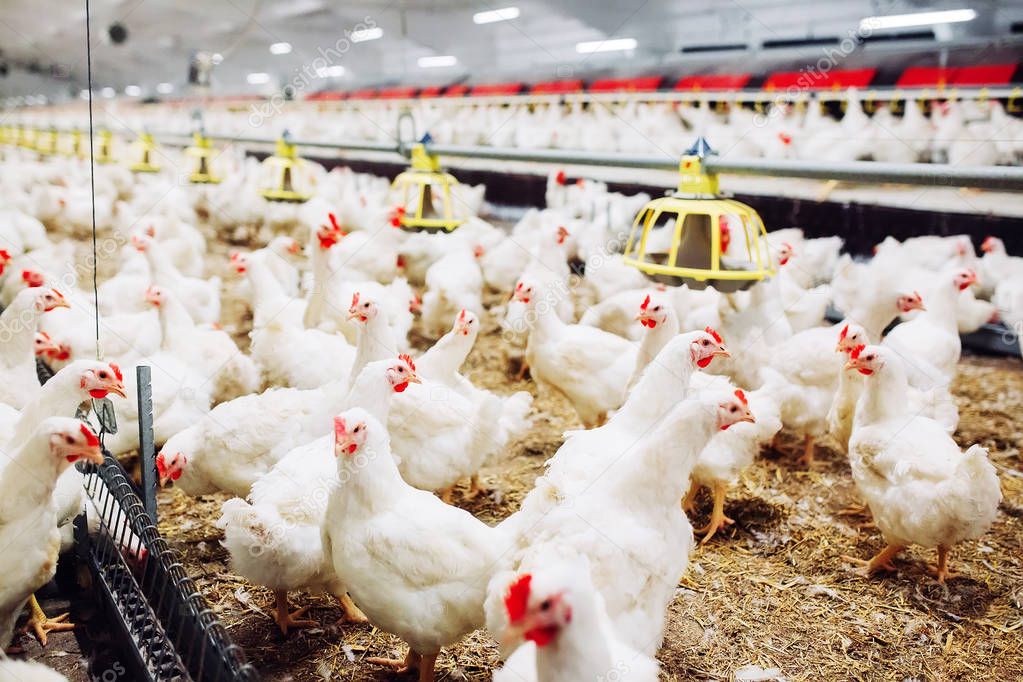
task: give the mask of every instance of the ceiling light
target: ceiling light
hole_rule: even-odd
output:
[[[911,27],[964,22],[974,20],[977,16],[977,12],[972,9],[955,9],[957,10],[936,11],[897,15],[867,17],[861,21],[859,26],[861,31]]]
[[[215,53],[211,55],[211,60],[214,65],[218,65],[223,62],[224,56],[220,53]]]
[[[352,42],[362,42],[379,39],[383,34],[382,28],[378,27],[373,27],[359,30],[351,31],[350,38]]]
[[[325,67],[317,68],[316,75],[321,78],[335,78],[343,76],[345,73],[345,67],[340,65],[333,65]]]
[[[270,52],[275,55],[283,55],[288,54],[292,52],[292,45],[287,42],[278,42],[270,45]]]
[[[477,24],[486,24],[515,19],[520,16],[520,10],[516,7],[508,7],[489,11],[478,12],[473,15],[473,21]]]
[[[112,87],[104,87],[101,91],[101,95],[105,98],[113,98],[116,94],[116,90]]]
[[[254,85],[267,84],[270,80],[270,74],[263,72],[252,72],[247,75],[246,78],[247,83]]]
[[[156,91],[161,94],[171,94],[174,90],[174,84],[167,82],[161,82],[156,87]]]
[[[130,85],[125,87],[124,94],[128,96],[135,97],[140,96],[142,91],[140,87],[136,85]]]
[[[632,50],[637,47],[637,40],[630,38],[623,38],[619,39],[611,39],[599,41],[590,41],[577,43],[576,48],[576,52],[580,54],[589,54],[601,52]]]
[[[438,56],[420,57],[418,60],[418,67],[425,68],[446,67],[455,65],[457,61],[456,57],[448,55],[444,55],[442,56]]]

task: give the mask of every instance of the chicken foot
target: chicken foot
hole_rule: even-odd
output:
[[[929,567],[929,571],[934,575],[939,583],[944,584],[947,579],[957,577],[958,573],[951,571],[948,566],[948,562],[950,551],[949,547],[938,545],[938,562],[936,567]]]
[[[290,613],[288,609],[287,591],[276,591],[276,611],[275,620],[283,635],[287,635],[289,628],[317,627],[319,623],[313,620],[305,620],[301,618],[310,607],[304,607]]]
[[[346,591],[340,595],[334,595],[341,607],[343,614],[341,619],[337,623],[363,623],[368,622],[368,618],[358,607],[352,600]]]
[[[29,619],[24,627],[24,631],[32,631],[42,646],[47,646],[47,633],[73,630],[76,626],[67,620],[71,614],[63,614],[52,619],[45,615],[34,594],[30,598],[28,604],[30,615]]]
[[[695,531],[698,533],[706,533],[700,544],[705,544],[719,531],[730,525],[734,525],[734,520],[728,517],[724,513],[724,503],[727,490],[727,486],[724,483],[718,482],[713,485],[713,497],[714,499],[712,513],[709,523],[704,527]]]
[[[394,659],[379,657],[371,657],[366,659],[367,663],[385,666],[393,669],[396,673],[401,674],[420,668],[423,657],[413,651],[410,647],[404,659]]]
[[[865,577],[871,577],[875,572],[886,571],[897,571],[896,567],[891,563],[895,556],[902,551],[906,547],[889,543],[884,549],[868,561],[854,557],[842,555],[842,559],[861,566],[856,572]]]
[[[478,473],[472,475],[470,482],[470,487],[468,491],[464,496],[464,500],[472,500],[481,494],[489,494],[490,489],[480,484],[480,478]]]
[[[806,435],[804,442],[804,450],[802,455],[797,459],[797,463],[808,468],[813,466],[815,454],[815,438],[811,435]]]

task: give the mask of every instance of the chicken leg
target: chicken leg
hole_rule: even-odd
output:
[[[906,547],[893,544],[889,544],[869,561],[849,556],[842,556],[844,560],[860,565],[861,567],[857,572],[865,577],[869,577],[877,572],[884,571],[894,571],[898,569],[891,563],[895,556]]]
[[[364,623],[369,621],[366,616],[351,599],[346,591],[339,596],[335,595],[342,609],[343,613],[342,617],[337,623],[345,622],[350,623]]]
[[[378,657],[371,657],[366,659],[367,662],[372,664],[381,665],[392,668],[396,673],[401,674],[408,672],[414,669],[419,669],[423,661],[423,657],[413,651],[410,647],[404,659],[394,659]],[[431,666],[431,675],[432,673],[432,664]]]
[[[734,520],[726,516],[723,509],[727,488],[725,484],[721,482],[716,482],[713,487],[713,494],[714,502],[710,521],[706,526],[696,531],[698,533],[706,533],[700,544],[705,544],[715,535],[717,531],[725,528],[726,526],[734,524]]]
[[[692,481],[688,491],[682,501],[682,509],[684,513],[689,514],[694,512],[696,499],[701,486],[695,481],[695,480]]]
[[[806,435],[804,442],[804,450],[802,455],[797,460],[798,464],[808,467],[812,467],[814,463],[815,449],[815,438],[811,435]]]
[[[318,621],[300,619],[310,607],[304,607],[289,613],[288,606],[287,595],[287,591],[276,591],[276,611],[275,620],[283,635],[287,635],[289,628],[293,628],[315,627],[319,625]]]
[[[481,494],[485,494],[489,492],[489,489],[481,485],[478,473],[472,475],[470,482],[470,486],[469,490],[464,497],[465,500],[472,500]]]
[[[51,619],[44,613],[34,594],[30,598],[28,604],[30,616],[25,626],[25,631],[31,630],[43,647],[47,646],[47,632],[73,631],[75,624],[66,621],[71,614],[63,614]]]
[[[948,567],[948,561],[950,552],[950,548],[946,546],[938,545],[938,562],[936,567],[931,567],[930,572],[935,576],[939,583],[943,584],[947,579],[956,577],[958,574],[952,571]]]
[[[438,495],[443,502],[449,505],[453,505],[453,499],[454,485],[451,486],[440,491]]]

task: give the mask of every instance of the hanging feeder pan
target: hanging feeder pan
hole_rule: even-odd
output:
[[[398,225],[401,229],[412,232],[452,232],[463,223],[465,219],[455,216],[452,189],[459,184],[456,178],[442,169],[437,156],[429,153],[423,143],[416,143],[411,150],[411,164],[409,168],[397,176],[391,188],[399,193],[405,211],[398,216]]]
[[[112,156],[113,136],[112,132],[105,130],[99,131],[99,143],[98,150],[95,156],[95,162],[102,164],[110,164],[115,163],[116,159]]]
[[[296,178],[296,173],[306,162],[297,156],[295,145],[289,142],[286,134],[277,140],[275,154],[267,158],[263,163],[264,167],[269,168],[274,178],[274,185],[260,190],[260,194],[268,201],[279,202],[303,203],[311,199],[312,193],[298,191],[295,186]]]
[[[138,147],[140,155],[139,161],[130,166],[130,171],[142,173],[155,173],[160,171],[161,167],[153,163],[153,155],[156,149],[156,145],[152,135],[148,133],[141,133],[136,143]]]
[[[51,156],[57,154],[57,130],[52,128],[50,129],[38,131],[35,138],[35,150],[42,156]]]
[[[82,147],[82,132],[76,129],[71,131],[58,139],[58,151],[63,156],[75,158],[80,158],[83,156]]]
[[[634,222],[623,256],[623,262],[641,271],[656,282],[677,286],[684,284],[695,290],[711,286],[724,293],[741,290],[776,273],[767,245],[766,230],[760,217],[751,206],[719,194],[717,175],[704,171],[702,159],[713,152],[701,137],[682,157],[679,168],[680,178],[677,191],[670,195],[652,200],[641,209]],[[730,241],[735,248],[725,248]]]
[[[206,137],[200,132],[195,132],[193,136],[194,144],[185,150],[185,154],[196,159],[196,167],[188,178],[191,184],[218,184],[223,179],[212,174],[212,163],[215,153],[210,139]]]

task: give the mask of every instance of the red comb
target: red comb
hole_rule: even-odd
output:
[[[647,295],[642,303],[640,307],[641,310],[647,310],[650,302],[650,297],[651,296]]]
[[[23,280],[30,288],[43,286],[44,281],[44,276],[39,272],[32,270],[23,270],[21,275]]]
[[[852,350],[850,354],[850,359],[858,359],[862,351],[865,347],[865,345],[859,345]]]
[[[113,372],[118,380],[123,382],[123,375],[121,370],[116,363],[110,363],[110,367]]]
[[[406,363],[410,368],[413,372],[417,370],[416,369],[414,362],[411,357],[407,354],[399,354],[398,358]]]
[[[328,217],[332,226],[334,230],[338,231],[342,231],[340,226],[334,213],[330,212],[332,213],[328,213]]]
[[[842,329],[840,333],[839,340],[844,340],[847,336],[849,328],[849,324],[846,324]]]
[[[457,319],[459,322],[463,321],[466,317],[466,309],[462,308],[460,312]]]
[[[81,431],[86,438],[87,444],[91,447],[99,447],[100,443],[99,439],[96,435],[89,427],[82,423],[80,425]]]
[[[346,433],[346,423],[344,418],[340,416],[336,416],[334,419],[334,427],[335,437],[340,437]]]
[[[737,389],[734,394],[743,405],[748,407],[748,401],[744,393],[741,389]]]
[[[396,259],[396,268],[402,268],[406,267],[406,262],[404,256],[399,254]]]
[[[564,170],[559,170],[555,177],[555,180],[558,185],[565,185],[567,181],[566,174]]]
[[[508,586],[504,600],[506,611],[510,622],[515,623],[519,621],[525,616],[530,593],[531,575],[527,573],[520,576]]]
[[[11,257],[10,253],[4,249],[0,249],[0,261],[10,261]]]
[[[360,295],[358,291],[357,291],[353,293],[353,295],[351,304],[351,308],[355,308],[358,305],[359,301]]]
[[[709,326],[707,326],[704,331],[714,338],[715,341],[720,344],[724,342],[718,332]]]

